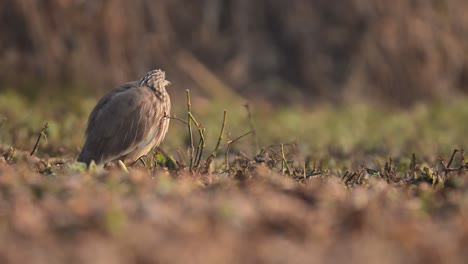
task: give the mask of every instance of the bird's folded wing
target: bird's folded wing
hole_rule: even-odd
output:
[[[152,99],[154,95],[147,89],[135,88],[130,88],[116,93],[112,95],[94,109],[93,114],[88,123],[86,146],[94,158],[99,163],[105,163],[111,161],[127,154],[135,149],[140,141],[145,138],[149,132],[156,117],[161,114],[155,106],[156,102]]]

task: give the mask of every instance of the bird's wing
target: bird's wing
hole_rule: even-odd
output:
[[[156,101],[151,99],[155,95],[148,89],[138,88],[138,84],[130,83],[116,89],[109,94],[102,98],[90,115],[86,132],[86,142],[82,152],[84,157],[82,161],[89,162],[94,159],[97,163],[106,163],[116,159],[127,154],[136,148],[139,142],[146,137],[150,130],[152,123],[158,117],[163,114],[156,106]]]

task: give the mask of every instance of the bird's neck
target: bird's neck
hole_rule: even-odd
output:
[[[168,96],[166,89],[163,87],[157,87],[151,86],[149,87],[151,90],[158,98],[163,99],[167,98]]]

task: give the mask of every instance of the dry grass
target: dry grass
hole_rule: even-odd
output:
[[[79,98],[69,94],[56,100],[46,98],[33,101],[11,94],[0,95],[0,222],[0,263],[326,263],[465,263],[467,256],[465,246],[468,241],[468,165],[463,152],[467,145],[466,131],[467,105],[464,98],[447,103],[418,105],[408,110],[391,111],[366,105],[316,106],[312,109],[295,108],[275,109],[270,105],[253,102],[246,109],[235,102],[207,102],[186,92],[190,102],[185,105],[178,98],[169,134],[162,149],[130,168],[114,165],[87,168],[75,160],[82,141],[85,118],[96,99]]]
[[[304,98],[300,94],[306,94],[318,99],[346,100],[350,97],[367,97],[387,103],[407,105],[429,98],[433,99],[467,90],[468,60],[465,52],[468,48],[468,20],[465,16],[468,6],[465,0],[389,0],[377,1],[371,0],[349,1],[339,5],[334,2],[301,0],[287,1],[247,1],[175,0],[154,1],[138,0],[130,2],[122,0],[69,1],[57,0],[42,1],[20,0],[4,0],[0,4],[0,87],[8,85],[31,94],[37,93],[37,83],[44,89],[56,91],[72,84],[89,92],[94,90],[103,91],[106,87],[141,77],[140,74],[154,68],[165,68],[172,79],[178,79],[177,86],[197,87],[200,92],[216,96],[226,84],[246,97],[255,94],[281,102],[294,103]]]
[[[4,263],[159,263],[344,263],[464,263],[467,257],[465,247],[468,240],[467,218],[468,202],[468,165],[457,152],[447,170],[439,162],[430,164],[415,160],[410,164],[389,164],[371,169],[362,168],[344,175],[308,165],[305,173],[296,165],[292,176],[281,172],[281,163],[269,158],[250,160],[239,156],[232,162],[229,169],[209,174],[191,173],[186,169],[174,170],[134,167],[127,173],[116,168],[85,170],[82,165],[69,160],[54,159],[46,162],[19,150],[13,158],[0,158],[0,261]],[[446,165],[451,157],[446,157]]]

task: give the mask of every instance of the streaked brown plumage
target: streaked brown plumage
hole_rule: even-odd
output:
[[[112,90],[100,100],[90,114],[86,131],[86,141],[77,160],[88,164],[93,160],[98,164],[105,164],[112,161],[121,160],[127,165],[133,164],[139,158],[145,155],[154,147],[159,145],[163,140],[167,132],[169,124],[169,115],[171,106],[170,99],[164,87],[170,84],[165,78],[165,73],[159,69],[148,72],[141,80],[124,84]]]

